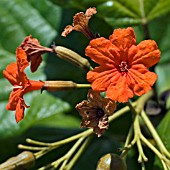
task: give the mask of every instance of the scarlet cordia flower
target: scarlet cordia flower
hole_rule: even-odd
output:
[[[44,83],[40,81],[29,80],[24,72],[24,70],[29,64],[27,60],[27,56],[23,49],[19,47],[16,51],[17,63],[13,63],[9,64],[3,72],[5,79],[6,77],[11,84],[12,84],[13,88],[13,90],[10,95],[8,105],[7,103],[6,109],[9,110],[16,110],[15,116],[16,120],[16,122],[18,122],[23,119],[24,115],[24,109],[30,107],[26,105],[23,98],[23,95],[27,93],[32,91],[41,89],[43,87]]]
[[[145,40],[136,45],[136,40],[133,28],[130,27],[125,29],[118,29],[114,30],[113,34],[107,39],[103,37],[92,40],[90,42],[86,49],[86,55],[90,57],[94,61],[100,65],[93,70],[88,72],[87,77],[88,81],[91,82],[92,89],[101,92],[106,91],[107,97],[113,100],[120,102],[127,102],[129,98],[131,98],[135,95],[141,96],[146,93],[150,90],[152,85],[156,82],[157,76],[155,73],[149,71],[148,68],[156,64],[160,59],[160,52],[155,41],[153,40]]]
[[[90,30],[88,26],[89,21],[93,15],[97,13],[96,8],[92,7],[94,8],[88,8],[85,13],[85,14],[82,12],[77,13],[73,18],[73,24],[71,25],[66,26],[66,27],[62,33],[62,36],[66,37],[68,34],[74,30],[82,32],[82,33],[90,39],[96,38]]]
[[[80,103],[76,105],[76,108],[79,112],[82,117],[81,127],[84,127],[93,128],[93,130],[98,136],[99,137],[104,133],[107,128],[108,130],[108,117],[113,114],[114,111],[116,107],[116,103],[113,101],[107,98],[102,98],[100,95],[100,93],[92,90],[89,90],[87,98],[88,98],[88,100],[84,100]]]
[[[40,45],[39,41],[35,38],[32,38],[31,34],[30,36],[27,36],[21,44],[20,47],[25,51],[27,55],[27,59],[31,64],[31,71],[34,72],[36,71],[42,61],[42,57],[41,55],[47,52],[53,52],[53,49],[52,48],[48,48]]]

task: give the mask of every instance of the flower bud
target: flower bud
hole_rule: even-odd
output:
[[[60,46],[54,46],[54,48],[53,48],[55,53],[56,53],[58,57],[68,61],[72,63],[81,68],[83,68],[88,70],[92,69],[89,67],[91,67],[90,64],[87,59],[84,58],[75,52],[67,48]]]
[[[0,169],[9,170],[24,170],[33,166],[35,162],[35,158],[33,153],[29,151],[25,151],[16,156],[9,159],[5,162],[1,164],[0,165]]]
[[[75,89],[77,86],[77,84],[71,81],[44,81],[44,85],[42,89],[43,92],[43,90],[52,91],[57,91],[64,90]]]
[[[111,153],[109,153],[100,158],[100,160],[98,162],[96,170],[126,170],[127,168],[126,169],[126,164],[124,160],[119,156],[115,154]]]

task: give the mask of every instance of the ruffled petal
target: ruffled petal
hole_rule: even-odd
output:
[[[16,110],[16,105],[17,107],[18,102],[22,95],[22,90],[20,89],[16,89],[18,90],[13,90],[10,95],[8,103],[6,106],[6,109],[9,110]]]
[[[127,56],[129,48],[133,45],[136,45],[136,39],[133,28],[129,27],[125,29],[115,29],[113,33],[109,38],[112,44],[114,44],[118,49],[119,47],[120,53],[120,57],[121,61],[125,61],[127,60]]]
[[[110,41],[102,37],[100,38],[98,38],[91,40],[89,45],[87,46],[86,51],[86,56],[89,56],[92,60],[100,65],[106,65],[110,67],[115,63],[114,58],[119,58],[119,53],[115,51],[118,49],[113,45],[112,45]],[[112,55],[114,54],[115,56]]]
[[[43,60],[41,55],[35,55],[30,57],[31,63],[31,64],[30,68],[32,72],[35,72],[41,63],[42,61]]]
[[[130,76],[134,79],[135,83],[134,88],[133,90],[136,95],[140,96],[146,93],[150,90],[151,90],[151,85],[152,87],[155,82],[156,82],[158,75],[154,73],[149,71],[146,67],[141,64],[137,65],[134,65],[129,71]]]
[[[110,79],[116,75],[117,75],[117,70],[115,69],[109,69],[106,67],[98,66],[100,67],[96,67],[93,71],[89,71],[87,74],[87,80],[90,82],[92,82],[92,89],[98,91],[100,91],[101,92],[106,90],[110,83]]]
[[[24,117],[25,104],[23,99],[21,97],[18,102],[16,107],[15,118],[17,123],[23,119]]]
[[[138,64],[142,64],[148,68],[154,65],[159,62],[160,58],[160,52],[156,43],[154,40],[145,40],[143,41],[135,47],[133,46],[129,51],[129,60],[131,65]]]
[[[24,50],[20,47],[18,47],[16,51],[16,57],[17,61],[18,69],[19,72],[23,72],[24,70],[29,64],[27,60],[27,56]]]
[[[123,76],[119,76],[119,79],[116,81],[112,81],[115,83],[110,84],[106,92],[107,97],[113,100],[120,102],[127,102],[130,97],[131,99],[134,95],[132,88],[130,79],[125,75]]]
[[[17,83],[18,69],[17,64],[16,63],[12,63],[10,64],[5,68],[7,69],[3,71],[3,73],[4,77],[8,79],[8,80],[12,85],[16,85]]]

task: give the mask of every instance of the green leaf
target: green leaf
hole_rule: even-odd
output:
[[[157,1],[153,1],[154,5],[148,14],[147,17],[148,20],[151,20],[155,18],[166,14],[170,12],[170,1],[168,0],[161,0]]]
[[[168,150],[169,152],[170,150],[170,133],[169,129],[170,125],[170,111],[168,111],[163,119],[159,125],[157,129],[158,132],[160,137],[161,137],[162,140],[165,146]],[[154,164],[162,169],[162,165],[158,158],[157,159],[156,157],[155,162]]]
[[[152,0],[101,0],[81,0],[83,1],[75,0],[70,0],[65,3],[65,5],[63,2],[62,6],[73,7],[80,9],[85,11],[88,7],[96,7],[98,12],[97,15],[98,16],[102,18],[109,24],[114,27],[121,26],[127,26],[138,25],[142,23],[148,22],[156,18],[164,15],[170,12],[170,1],[168,0],[156,0],[158,1]],[[59,0],[52,0],[54,3],[61,4]]]
[[[1,139],[5,139],[4,138],[16,136],[22,133],[27,129],[34,125],[41,124],[43,124],[44,119],[46,122],[45,122],[47,126],[50,126],[51,121],[52,122],[53,127],[55,123],[55,127],[58,126],[66,126],[65,119],[67,123],[67,127],[72,126],[72,122],[73,120],[74,124],[78,125],[78,121],[77,123],[73,118],[69,122],[69,118],[65,116],[63,116],[63,113],[69,110],[70,108],[69,104],[60,100],[60,99],[56,98],[52,96],[48,93],[45,93],[41,94],[35,91],[30,94],[24,96],[24,97],[26,104],[30,106],[30,108],[26,109],[24,119],[17,124],[15,120],[15,111],[6,111],[5,106],[6,106],[6,102],[0,102],[1,107],[0,122],[0,129]],[[50,117],[50,122],[49,121],[47,123],[47,118],[49,119]]]
[[[18,0],[1,0],[0,3],[0,28],[1,36],[0,43],[4,50],[14,53],[17,46],[23,41],[24,37],[30,34],[34,37],[38,38],[42,45],[48,45],[50,44],[52,39],[56,36],[57,32],[56,31],[56,25],[60,22],[61,16],[61,10],[60,8],[53,5],[49,2],[48,3],[44,0],[40,0],[38,4],[37,5],[37,1],[33,1],[29,0],[28,1]],[[51,11],[54,11],[51,13],[49,12],[47,16],[45,17],[44,17],[47,11]],[[54,22],[56,24],[50,24]]]
[[[158,75],[158,79],[156,85],[158,94],[160,94],[166,90],[170,89],[170,80],[169,76],[170,70],[170,64],[168,63],[166,64],[158,65],[156,68],[156,72]]]
[[[160,64],[165,64],[163,63],[167,64],[167,62],[170,62],[170,45],[169,41],[170,33],[170,25],[169,21],[170,15],[170,14],[166,15],[166,17],[162,17],[158,19],[153,22],[151,22],[152,26],[153,27],[150,27],[151,36],[154,37],[154,38],[158,44],[159,49],[160,47],[161,53],[161,59]],[[161,24],[161,28],[160,26]]]

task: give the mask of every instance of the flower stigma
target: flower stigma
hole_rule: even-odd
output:
[[[124,72],[128,72],[128,65],[126,61],[121,61],[121,65],[120,63],[119,66],[120,71],[124,73]]]

